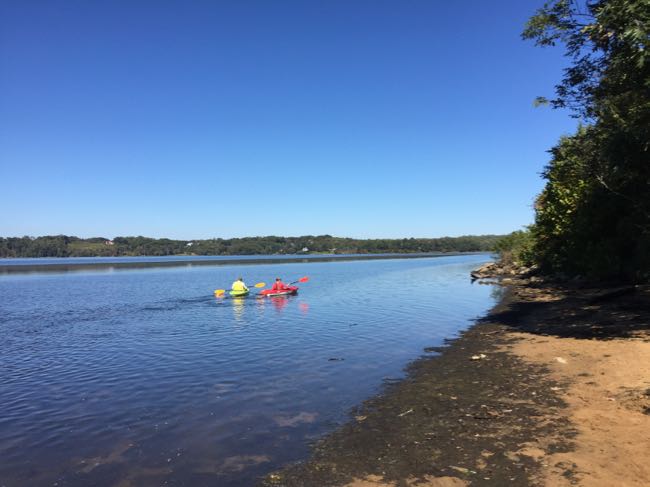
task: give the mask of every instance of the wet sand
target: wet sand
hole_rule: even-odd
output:
[[[650,467],[647,462],[650,447],[650,286],[614,288],[566,287],[508,278],[503,298],[487,317],[441,349],[425,349],[430,356],[411,363],[406,380],[386,387],[382,394],[367,401],[352,412],[348,424],[314,444],[312,457],[306,462],[272,473],[260,482],[265,486],[348,486],[352,487],[504,485],[589,486],[650,486]]]

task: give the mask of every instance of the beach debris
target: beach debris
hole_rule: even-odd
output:
[[[481,353],[481,354],[471,356],[471,360],[479,360],[483,359],[487,357],[485,354]]]
[[[270,481],[275,483],[281,481],[282,477],[280,475],[276,474],[269,474],[268,478],[269,480]]]
[[[357,415],[356,417],[355,415],[355,420],[359,422],[361,422],[368,418],[364,415]]]
[[[413,412],[413,409],[410,409],[402,413],[398,414],[398,417],[402,417]]]
[[[450,466],[450,468],[461,473],[466,474],[476,474],[476,472],[466,468],[462,467],[454,466]]]
[[[567,364],[567,360],[561,357],[555,357],[555,360],[560,363],[565,364]]]

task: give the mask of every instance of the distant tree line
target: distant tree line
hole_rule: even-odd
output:
[[[101,237],[84,239],[72,236],[59,235],[55,236],[0,238],[0,257],[84,257],[107,256],[157,256],[180,255],[257,255],[311,253],[328,253],[341,254],[457,252],[491,251],[500,236],[492,235],[434,238],[374,239],[365,240],[335,237],[328,235],[292,237],[267,236],[226,239],[188,240],[155,239],[141,236],[131,237],[117,237],[112,240]]]

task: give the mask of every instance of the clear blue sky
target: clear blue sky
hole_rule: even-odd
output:
[[[58,1],[4,0],[0,5],[0,203],[0,236],[59,234],[94,236],[140,235],[186,239],[239,236],[328,234],[362,238],[425,237],[509,232],[532,222],[532,201],[544,184],[538,175],[548,160],[547,149],[577,125],[566,113],[532,106],[537,95],[550,95],[565,63],[560,50],[541,49],[519,39],[524,23],[544,1],[517,0],[446,2],[434,0],[222,1]]]

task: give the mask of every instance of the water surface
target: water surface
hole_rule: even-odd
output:
[[[488,286],[470,285],[469,270],[489,258],[482,255],[414,259],[161,268],[100,272],[0,275],[0,459],[0,486],[58,486],[250,485],[261,475],[286,463],[306,458],[310,443],[346,420],[352,407],[381,389],[382,383],[402,377],[404,365],[423,354],[423,347],[439,345],[466,327],[493,304]],[[240,273],[249,284],[272,281],[276,274],[288,281],[309,275],[298,296],[287,298],[215,299],[213,289],[226,287]]]
[[[111,272],[115,270],[160,267],[232,265],[274,263],[299,263],[362,260],[397,259],[405,259],[462,255],[467,255],[471,253],[449,252],[435,252],[431,253],[327,254],[282,254],[260,255],[206,255],[136,256],[102,257],[78,257],[12,258],[0,258],[0,274],[57,272],[72,271],[86,271],[90,270]]]

